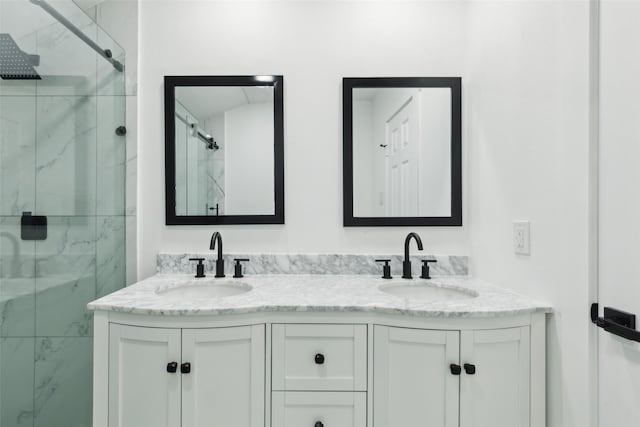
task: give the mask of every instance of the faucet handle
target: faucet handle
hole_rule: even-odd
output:
[[[424,279],[431,279],[430,274],[430,270],[429,263],[435,263],[438,261],[434,259],[424,259],[420,261],[423,263],[422,268],[422,273],[420,277]]]
[[[200,278],[205,277],[204,270],[204,266],[203,261],[204,263],[204,258],[189,258],[190,261],[197,261],[198,263],[196,266],[196,273],[195,278]]]
[[[391,268],[389,264],[391,260],[389,259],[376,259],[375,262],[384,262],[383,270],[383,274],[382,278],[385,279],[390,279],[392,278],[391,273]]]
[[[248,262],[251,260],[247,258],[234,258],[235,263],[234,270],[234,278],[240,278],[244,277],[242,271],[242,266],[241,262]]]

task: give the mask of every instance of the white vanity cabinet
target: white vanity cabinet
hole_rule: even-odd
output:
[[[367,427],[366,401],[366,392],[272,392],[272,426],[287,427]]]
[[[108,427],[137,427],[145,425],[164,427],[179,425],[181,414],[181,374],[166,372],[171,362],[178,372],[181,358],[181,333],[180,329],[144,328],[113,324],[109,325],[108,379]],[[99,381],[100,377],[93,380]]]
[[[374,427],[417,426],[444,427],[530,427],[530,335],[528,326],[523,327],[476,331],[472,330],[453,331],[400,328],[376,325],[374,331]]]
[[[374,422],[376,427],[415,426],[458,427],[459,377],[450,373],[450,364],[459,365],[459,331],[428,330],[392,327],[375,325],[374,330],[374,366],[373,370],[374,410]]]
[[[544,375],[544,373],[531,369],[530,356],[530,327],[520,327],[491,330],[461,331],[460,363],[463,367],[460,379],[460,427],[530,427],[530,381],[532,375]],[[472,364],[475,369],[473,374],[468,374],[464,368],[465,364]]]
[[[546,427],[546,318],[552,307],[468,276],[391,281],[365,275],[248,275],[241,279],[194,279],[191,275],[159,274],[88,304],[94,312],[94,402],[92,427]]]
[[[140,327],[110,323],[109,329],[108,374],[108,427],[205,427],[264,427],[265,346],[265,325],[193,329]],[[106,425],[102,421],[94,425]]]

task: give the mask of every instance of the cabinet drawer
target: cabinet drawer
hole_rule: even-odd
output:
[[[366,391],[367,354],[367,332],[366,325],[347,325],[275,324],[272,328],[272,390],[325,391]]]
[[[366,427],[366,392],[272,392],[272,427]]]

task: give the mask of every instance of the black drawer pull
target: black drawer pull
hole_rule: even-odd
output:
[[[169,373],[176,373],[178,364],[177,362],[171,362],[167,364],[166,371]]]
[[[317,421],[314,425],[314,427],[324,427],[324,425],[321,421]]]
[[[451,374],[456,375],[460,375],[461,373],[461,369],[460,365],[454,364],[450,364],[450,368]]]
[[[188,363],[182,363],[180,367],[181,373],[183,374],[187,374],[191,372],[191,367],[190,363],[186,362]]]
[[[324,364],[325,360],[325,356],[323,354],[317,353],[319,354],[316,354],[314,359],[316,364],[320,364],[318,365]],[[317,426],[317,423],[316,424]]]
[[[470,375],[474,375],[476,372],[476,366],[472,364],[465,363],[463,366],[464,368],[466,373]]]

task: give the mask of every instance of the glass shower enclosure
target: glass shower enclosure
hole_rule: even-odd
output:
[[[125,51],[71,0],[0,0],[0,195],[0,427],[90,427],[92,414],[92,317],[85,304],[125,286],[125,123]]]

